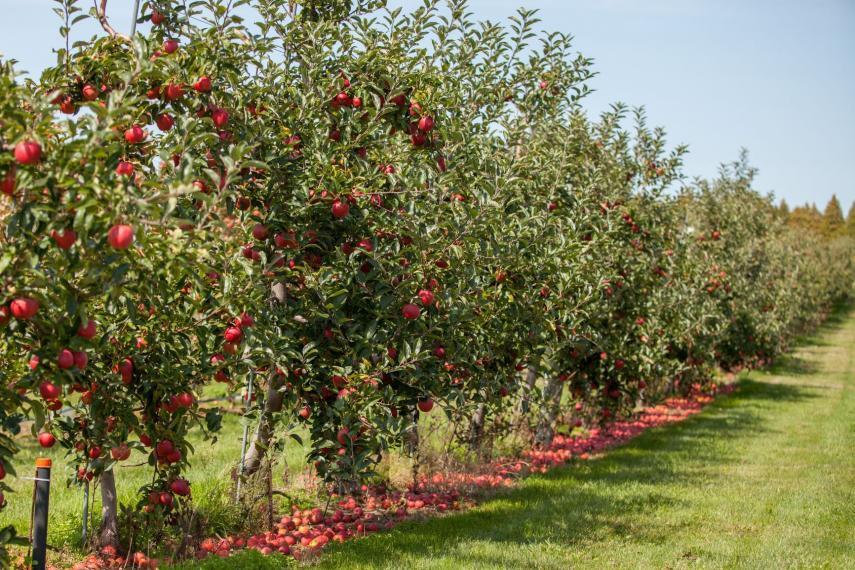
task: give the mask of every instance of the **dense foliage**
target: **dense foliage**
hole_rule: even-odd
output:
[[[180,474],[194,454],[184,438],[190,429],[217,431],[219,411],[197,407],[199,390],[213,380],[258,393],[250,414],[259,424],[244,475],[248,477],[299,423],[308,426],[311,458],[318,475],[339,488],[351,488],[371,472],[382,452],[402,447],[413,453],[420,415],[445,412],[457,441],[480,453],[489,442],[515,429],[546,445],[558,426],[629,414],[641,403],[712,381],[715,369],[767,363],[852,288],[852,241],[807,237],[791,229],[770,200],[751,189],[753,171],[742,158],[711,182],[687,183],[680,170],[684,148],[668,149],[663,130],[648,128],[643,113],[618,106],[594,120],[581,109],[591,68],[562,34],[535,35],[535,14],[523,11],[507,26],[473,21],[460,0],[439,11],[433,1],[410,13],[383,10],[379,1],[143,1],[142,22],[152,21],[151,31],[129,38],[114,33],[72,46],[38,81],[18,78],[9,62],[0,68],[0,188],[6,211],[0,255],[0,480],[16,448],[11,436],[26,417],[42,445],[62,444],[78,468],[77,480],[112,477],[112,467],[136,451],[152,465],[152,483],[140,491],[138,510],[151,522],[173,522],[189,504],[189,487]],[[74,0],[59,1],[66,37],[80,10]],[[101,541],[116,543],[115,527]]]

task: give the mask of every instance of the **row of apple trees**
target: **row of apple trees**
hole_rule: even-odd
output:
[[[681,170],[682,147],[668,148],[663,130],[648,127],[642,112],[618,106],[594,119],[582,110],[592,63],[573,51],[568,35],[535,33],[536,14],[522,10],[507,25],[475,21],[462,0],[432,1],[409,12],[384,8],[380,0],[143,1],[138,33],[131,38],[112,30],[103,1],[93,14],[107,30],[102,36],[68,46],[38,80],[20,78],[8,62],[0,70],[0,188],[5,209],[0,256],[0,420],[0,480],[11,470],[15,433],[25,417],[42,446],[66,447],[80,482],[99,478],[105,505],[100,544],[117,544],[114,467],[136,453],[152,466],[152,482],[140,491],[138,509],[154,523],[168,523],[190,505],[190,486],[181,474],[193,459],[189,430],[217,431],[221,412],[197,401],[206,384],[223,381],[237,390],[252,383],[255,429],[243,473],[249,477],[296,429],[309,432],[308,453],[319,476],[339,488],[354,488],[390,449],[417,450],[420,417],[444,413],[458,444],[478,453],[511,431],[546,446],[561,425],[600,422],[632,411],[637,405],[710,382],[716,369],[767,363],[852,288],[852,244],[815,242],[786,229],[769,200],[751,189],[752,170],[743,158],[709,182],[688,183]],[[75,0],[62,0],[63,37],[84,12]]]

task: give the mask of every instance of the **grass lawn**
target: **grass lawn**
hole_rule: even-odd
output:
[[[685,422],[653,430],[607,456],[525,480],[519,487],[470,511],[418,523],[407,523],[390,532],[328,548],[316,568],[458,569],[463,568],[806,568],[855,569],[855,314],[835,315],[820,332],[772,369],[743,375],[738,391]],[[265,559],[255,552],[183,566],[188,569],[279,568],[294,563],[278,556]]]

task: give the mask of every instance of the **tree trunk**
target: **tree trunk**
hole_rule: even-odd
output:
[[[535,444],[546,447],[551,443],[554,436],[555,425],[560,406],[560,402],[564,384],[559,378],[554,377],[549,379],[544,389],[544,406],[542,412],[535,434]]]
[[[485,418],[486,412],[486,405],[482,403],[478,405],[478,406],[471,420],[470,427],[469,443],[470,451],[480,453],[482,444]]]
[[[273,373],[270,377],[266,394],[266,398],[257,429],[254,435],[244,463],[243,476],[251,475],[257,472],[261,465],[273,435],[274,429],[272,418],[273,414],[280,412],[283,406],[284,395],[280,390],[284,383],[285,376]]]
[[[413,484],[417,483],[420,465],[419,464],[419,457],[420,439],[418,429],[419,413],[418,409],[414,409],[412,417],[412,422],[409,434],[407,435],[406,442],[406,451],[411,456],[413,461],[412,470],[412,474]]]
[[[114,470],[104,471],[100,478],[100,483],[102,506],[102,520],[98,543],[101,548],[106,546],[119,547],[118,520],[117,497]]]
[[[527,367],[525,386],[519,408],[520,422],[524,419],[525,415],[529,413],[530,407],[531,393],[535,386],[537,379],[537,366],[531,365]]]

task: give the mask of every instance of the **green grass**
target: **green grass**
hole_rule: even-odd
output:
[[[519,487],[468,512],[400,526],[393,531],[329,548],[316,568],[460,569],[465,568],[851,568],[855,565],[855,315],[833,317],[815,338],[770,370],[743,375],[738,391],[685,422],[653,430],[602,458],[526,479]],[[282,567],[286,562],[263,562],[254,554],[186,566],[209,569]]]

